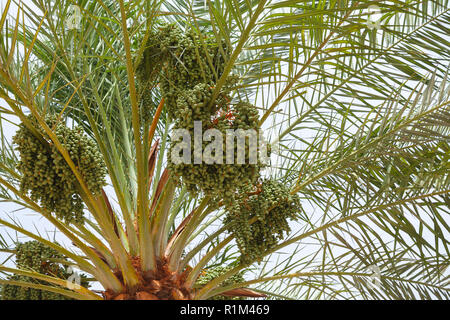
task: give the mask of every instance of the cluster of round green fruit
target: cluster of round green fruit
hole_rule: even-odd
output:
[[[22,123],[13,139],[21,156],[17,168],[22,173],[21,184],[21,189],[24,193],[29,191],[34,201],[39,201],[44,208],[55,213],[57,217],[68,222],[83,223],[83,203],[79,193],[80,186],[76,177],[60,152],[34,118],[29,116],[31,122],[43,139],[37,137]],[[59,141],[68,152],[71,159],[77,168],[90,191],[94,194],[98,194],[106,183],[105,178],[107,172],[101,155],[95,142],[84,135],[80,127],[69,128],[54,116],[47,116],[45,120],[48,126],[53,130]]]
[[[44,290],[36,289],[23,286],[19,286],[7,284],[2,288],[2,294],[1,296],[2,300],[74,300],[66,296],[56,293]],[[17,281],[37,284],[41,284],[48,285],[48,283],[34,279],[30,277],[19,275],[13,275],[8,278],[8,280],[13,281]]]
[[[65,259],[63,255],[54,249],[40,242],[36,241],[27,241],[29,242],[19,243],[16,246],[16,265],[19,267],[32,269],[32,270],[43,274],[58,273],[60,266],[53,261]]]
[[[262,165],[258,157],[251,159],[259,151],[257,141],[259,133],[258,120],[258,113],[251,104],[241,102],[229,108],[228,113],[220,115],[211,122],[202,122],[202,132],[213,128],[218,135],[210,138],[214,141],[194,141],[195,135],[192,128],[183,128],[189,130],[190,144],[191,162],[169,162],[169,167],[176,176],[181,178],[184,184],[191,193],[196,194],[202,190],[206,195],[225,197],[232,197],[238,187],[245,184],[251,184],[258,179]],[[238,132],[246,133],[246,130],[252,130],[255,139],[238,136]],[[178,142],[173,140],[169,150],[171,156],[174,148]],[[195,143],[201,144],[200,154],[196,152]],[[202,160],[201,163],[195,163],[196,157]],[[231,129],[232,136],[227,133]]]
[[[250,139],[244,139],[245,161],[237,164],[238,147],[234,139],[228,141],[234,145],[228,147],[234,150],[233,158],[226,160],[227,144],[226,131],[230,129],[254,130],[255,136],[259,138],[258,112],[255,106],[242,102],[233,103],[230,94],[232,87],[238,82],[238,77],[234,75],[229,76],[217,98],[211,102],[212,94],[218,80],[222,75],[229,52],[224,42],[218,43],[212,39],[199,34],[192,29],[185,31],[174,25],[165,25],[150,35],[147,42],[147,47],[137,69],[138,83],[159,80],[161,93],[165,101],[165,107],[170,117],[174,122],[174,129],[184,129],[188,131],[191,140],[190,145],[191,163],[175,163],[169,156],[169,167],[176,177],[180,178],[190,192],[195,194],[202,190],[206,195],[217,196],[231,195],[239,186],[248,183],[253,183],[259,176],[259,170],[262,166],[258,159],[253,162],[249,161],[250,147]],[[209,129],[216,129],[221,133],[220,143],[222,147],[212,151],[210,159],[202,159],[201,164],[193,160],[198,156],[194,141],[194,121],[201,121],[202,133]],[[202,156],[210,143],[201,141],[201,149]],[[171,155],[174,147],[179,141],[171,141],[168,154]],[[222,149],[220,156],[214,153]]]
[[[189,91],[208,93],[223,72],[225,62],[224,57],[227,53],[227,49],[223,42],[219,45],[208,38],[204,38],[191,29],[184,31],[173,24],[164,24],[149,35],[145,44],[146,48],[143,53],[136,70],[136,75],[138,86],[141,90],[141,100],[151,102],[149,88],[154,87],[154,83],[158,82],[162,94],[165,99],[165,106],[171,119],[179,119],[180,115],[178,111],[179,105],[177,101],[180,96],[190,96]],[[230,81],[236,77],[231,77],[224,89],[230,88]],[[222,92],[219,100],[224,100]],[[201,89],[195,88],[197,85],[201,85]],[[202,98],[202,103],[209,102]],[[214,113],[212,109],[208,116]],[[154,107],[154,102],[149,104]]]
[[[170,117],[175,120],[179,120],[182,116],[178,111],[180,104],[177,102],[180,95],[188,96],[192,94],[198,95],[193,100],[200,100],[190,106],[195,109],[199,107],[199,103],[202,104],[199,118],[193,116],[191,120],[202,120],[203,116],[208,115],[210,116],[214,114],[216,105],[212,103],[212,108],[208,109],[206,105],[210,102],[208,95],[218,79],[222,74],[225,62],[222,53],[226,51],[220,45],[213,42],[208,38],[204,39],[192,30],[185,32],[172,25],[163,29],[164,35],[160,45],[168,52],[167,58],[160,81],[160,85],[161,91],[165,99],[166,106]],[[224,91],[222,95],[227,94]]]
[[[19,269],[30,270],[45,275],[56,277],[62,279],[68,279],[70,275],[66,266],[61,265],[59,262],[64,261],[65,257],[53,249],[37,241],[28,241],[30,242],[20,243],[16,246],[16,264]],[[43,290],[10,284],[6,284],[2,287],[1,296],[3,300],[70,300],[70,298],[60,294]],[[11,281],[17,281],[52,286],[47,282],[35,279],[27,276],[19,275],[12,275],[7,278]],[[80,285],[87,287],[88,283],[85,276],[81,274],[80,279]]]
[[[301,207],[300,200],[298,195],[290,195],[290,189],[284,184],[274,180],[266,179],[254,187],[243,188],[235,195],[234,199],[230,199],[225,202],[227,212],[224,221],[225,224],[229,225],[228,230],[235,236],[238,247],[241,253],[240,262],[244,264],[251,263],[254,261],[260,262],[267,251],[277,245],[278,241],[284,238],[284,233],[290,232],[290,228],[288,223],[288,219],[297,220]]]
[[[222,267],[224,266],[213,266],[215,267],[210,267],[204,270],[196,282],[196,287],[201,287],[205,285],[209,282],[231,270],[234,267],[230,266]],[[221,284],[222,287],[235,284],[244,282],[245,280],[242,272],[239,272],[227,279],[223,282]],[[221,295],[217,295],[208,299],[211,300],[244,300],[244,297],[232,297]]]

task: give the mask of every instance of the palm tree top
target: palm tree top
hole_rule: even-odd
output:
[[[447,0],[385,2],[361,1],[139,1],[39,1],[4,1],[0,22],[0,207],[10,215],[0,214],[0,246],[1,298],[45,299],[55,295],[75,299],[198,299],[239,297],[273,299],[448,299],[450,172],[450,119],[449,48],[450,8]],[[216,163],[175,164],[176,130],[194,135],[199,121],[202,132],[209,131],[225,150],[227,129],[254,130],[270,150],[270,163],[228,164],[215,148],[208,158]],[[24,262],[22,250],[38,253],[34,262]],[[57,231],[58,241],[44,235],[49,226]],[[36,229],[21,224],[37,217]],[[75,266],[84,274],[73,284]],[[186,150],[196,152],[190,139]],[[205,156],[207,142],[199,150]],[[36,265],[49,266],[37,271]]]

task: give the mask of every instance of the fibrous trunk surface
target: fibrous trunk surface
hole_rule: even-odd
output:
[[[141,269],[140,257],[135,257],[131,260],[140,280],[140,284],[138,288],[130,289],[125,292],[114,292],[110,290],[103,292],[103,295],[106,300],[188,300],[193,298],[193,290],[185,285],[187,276],[187,272],[177,273],[169,270],[167,261],[163,260],[158,261],[156,270],[150,271],[144,273]],[[122,282],[123,279],[120,271],[116,269],[115,274]]]

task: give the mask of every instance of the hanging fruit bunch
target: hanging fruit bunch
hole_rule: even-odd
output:
[[[17,168],[22,174],[20,187],[22,192],[26,193],[30,192],[32,201],[40,201],[42,207],[55,213],[57,217],[67,222],[78,223],[83,223],[83,203],[79,193],[79,183],[63,156],[52,142],[48,136],[33,117],[29,115],[29,119],[44,140],[35,136],[23,123],[13,138],[19,152],[20,158]],[[68,152],[90,191],[94,194],[99,194],[106,183],[105,178],[107,171],[96,143],[83,134],[82,129],[78,127],[72,129],[68,127],[54,116],[48,115],[45,119],[46,124],[52,129],[60,142]]]
[[[195,287],[201,287],[205,285],[209,282],[231,270],[234,267],[230,266],[213,266],[215,267],[210,267],[204,270],[197,280]],[[220,285],[223,287],[230,285],[236,284],[237,283],[241,283],[245,281],[243,274],[243,272],[240,272],[227,279]],[[245,297],[238,296],[216,295],[208,299],[211,300],[244,300]]]
[[[183,129],[188,131],[190,138],[191,163],[174,163],[169,156],[169,168],[184,184],[193,195],[201,191],[206,195],[217,196],[231,196],[240,185],[253,183],[259,176],[259,171],[262,166],[259,160],[253,163],[249,162],[249,141],[245,141],[245,164],[236,164],[237,150],[237,145],[234,141],[234,159],[227,165],[226,153],[227,147],[226,130],[232,129],[253,130],[259,138],[258,110],[249,103],[239,102],[233,103],[230,95],[232,88],[237,83],[238,77],[233,75],[229,77],[215,100],[211,101],[213,92],[217,81],[222,75],[229,52],[224,43],[216,43],[212,39],[203,37],[192,30],[184,31],[174,25],[165,25],[150,36],[148,42],[148,47],[145,51],[137,71],[139,79],[151,80],[158,79],[162,96],[165,102],[165,107],[174,124],[174,130]],[[194,163],[194,157],[199,154],[194,154],[194,121],[201,121],[201,131],[204,132],[209,129],[216,129],[222,134],[220,143],[223,151],[220,155],[212,154],[213,161],[203,161],[199,163]],[[202,141],[200,147],[202,155],[211,142]],[[178,141],[171,141],[168,154],[171,155]]]
[[[224,43],[218,44],[211,39],[200,36],[192,29],[184,31],[172,24],[166,24],[149,35],[146,45],[146,49],[137,68],[137,76],[138,82],[159,82],[160,91],[165,99],[165,107],[171,119],[176,120],[184,117],[180,109],[180,105],[176,103],[180,95],[200,99],[199,103],[210,103],[206,99],[217,81],[222,74],[225,64],[224,57],[228,55],[228,51]],[[208,116],[214,115],[216,104],[210,110],[204,106],[193,120],[211,120],[208,118],[201,119],[201,115]],[[229,85],[236,81],[236,77],[231,76],[217,100],[222,101],[224,96],[229,92]],[[194,108],[201,108],[197,104]]]
[[[297,213],[300,209],[299,196],[291,195],[287,187],[273,180],[265,180],[257,184],[263,165],[258,158],[256,162],[250,161],[251,150],[261,151],[252,139],[244,138],[244,159],[238,160],[238,144],[233,140],[226,139],[228,130],[239,131],[254,130],[258,140],[260,131],[258,110],[250,103],[232,100],[231,92],[239,78],[231,75],[215,101],[211,101],[216,83],[222,74],[229,52],[226,47],[211,40],[203,38],[192,30],[184,31],[173,25],[166,25],[150,36],[149,44],[138,70],[141,74],[138,79],[158,79],[162,96],[165,100],[165,107],[174,124],[174,129],[184,129],[188,134],[190,141],[183,141],[183,148],[176,148],[178,141],[172,140],[169,149],[169,168],[183,183],[192,194],[202,193],[224,200],[227,212],[225,222],[231,225],[228,230],[235,235],[241,254],[241,263],[260,261],[264,252],[275,246],[285,233],[290,231],[288,220],[297,218]],[[215,129],[217,134],[212,139],[221,139],[217,145],[222,147],[211,150],[211,142],[201,138],[201,148],[195,148],[196,140],[194,126],[196,120],[201,122],[201,134],[209,129]],[[190,153],[190,162],[171,162],[172,152],[184,153],[186,147]],[[232,159],[227,159],[227,148],[234,150]],[[203,159],[200,163],[194,163],[200,152]],[[228,145],[232,140],[233,146]]]
[[[226,216],[224,223],[229,224],[228,231],[235,236],[241,255],[240,261],[244,264],[250,263],[256,261],[260,262],[266,251],[274,247],[279,241],[283,239],[284,233],[290,233],[290,228],[288,222],[289,219],[294,220],[298,220],[298,213],[301,212],[301,204],[298,195],[290,195],[290,189],[284,184],[274,180],[266,179],[252,188],[244,188],[231,199],[226,201]]]
[[[259,176],[259,172],[262,165],[257,158],[254,162],[250,161],[251,154],[249,150],[257,150],[258,147],[252,139],[244,138],[243,152],[244,156],[239,165],[238,160],[240,151],[239,146],[240,141],[233,137],[228,141],[227,131],[245,130],[252,129],[257,138],[259,130],[258,123],[258,114],[252,105],[241,102],[230,108],[228,113],[224,114],[205,124],[202,121],[202,133],[209,129],[215,129],[218,134],[211,139],[221,139],[217,141],[220,145],[216,150],[209,150],[212,152],[206,152],[212,142],[204,140],[196,143],[201,143],[202,162],[198,164],[192,163],[171,163],[170,166],[176,176],[181,177],[188,190],[194,194],[196,194],[201,191],[208,195],[224,197],[231,197],[239,186],[246,184],[252,184]],[[191,160],[195,160],[195,141],[191,138],[190,144],[193,157]],[[230,162],[227,158],[228,148],[231,142],[232,155]],[[196,138],[192,132],[189,136]],[[230,112],[234,115],[230,120]],[[169,152],[172,153],[172,147]]]
[[[37,241],[31,241],[17,244],[16,249],[16,266],[20,269],[37,272],[41,274],[64,279],[68,279],[71,275],[68,271],[66,265],[62,266],[61,261],[66,261],[65,257],[53,249]],[[69,298],[57,293],[36,289],[7,284],[2,287],[1,295],[3,300],[72,300]],[[8,277],[9,280],[26,282],[38,284],[51,285],[47,282],[20,275],[13,275]],[[80,285],[88,288],[88,283],[84,275],[80,275]]]

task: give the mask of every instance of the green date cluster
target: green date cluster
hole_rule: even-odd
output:
[[[205,269],[196,282],[196,287],[201,287],[207,284],[207,283],[233,269],[233,266],[216,266]],[[234,275],[228,278],[223,282],[221,284],[222,287],[235,284],[244,282],[245,280],[242,272],[239,272]],[[211,300],[242,300],[246,298],[240,297],[232,297],[221,295],[217,295],[208,299]]]
[[[245,139],[244,154],[244,158],[241,164],[237,164],[239,150],[238,149],[238,140],[235,136],[230,140],[227,140],[227,130],[231,129],[236,130],[258,129],[258,114],[249,103],[240,102],[233,106],[233,113],[234,117],[231,121],[225,114],[216,118],[213,128],[220,134],[212,139],[220,139],[221,147],[219,151],[211,149],[207,152],[210,141],[202,140],[201,145],[200,154],[195,152],[194,139],[191,139],[191,150],[192,154],[191,163],[171,163],[170,166],[176,175],[180,177],[187,188],[192,194],[198,194],[201,190],[204,194],[219,198],[228,197],[232,197],[238,187],[247,184],[251,184],[258,179],[260,170],[262,166],[258,159],[256,163],[250,163],[250,150],[256,150],[257,146],[251,145],[250,139]],[[233,144],[232,148],[233,154],[231,163],[227,164],[227,147],[231,140]],[[202,126],[202,133],[212,127],[207,124]],[[196,157],[202,157],[202,162],[198,164],[194,163]],[[172,148],[170,148],[169,154],[172,154]]]
[[[20,187],[22,192],[29,193],[33,201],[40,201],[41,206],[51,212],[55,213],[57,217],[69,223],[80,223],[84,222],[83,213],[83,204],[80,194],[80,186],[78,180],[62,155],[49,137],[33,117],[29,116],[30,123],[37,129],[38,134],[33,133],[23,122],[13,139],[19,152],[20,158],[17,168],[22,174]],[[84,135],[81,128],[77,127],[72,129],[68,127],[54,116],[49,115],[45,119],[46,124],[52,129],[59,141],[66,150],[80,173],[88,188],[94,194],[98,194],[106,183],[105,178],[107,172],[101,155],[95,142]]]
[[[226,201],[226,216],[224,223],[229,226],[227,230],[234,235],[241,254],[240,262],[244,264],[250,263],[261,260],[265,252],[276,246],[279,240],[283,239],[284,233],[290,232],[288,220],[297,220],[299,212],[302,210],[298,195],[291,195],[290,190],[286,185],[275,180],[265,179],[255,187],[242,189],[236,194],[234,199]]]
[[[16,247],[16,266],[20,269],[37,272],[41,274],[64,279],[68,279],[70,275],[67,270],[67,266],[63,266],[57,261],[65,261],[65,257],[53,249],[37,241],[31,241],[23,243],[18,243]],[[7,284],[2,287],[1,296],[3,300],[72,300],[69,298],[60,294],[48,291],[22,286]],[[26,276],[20,275],[12,275],[7,278],[11,281],[17,281],[45,285],[50,285],[49,283]],[[85,287],[89,286],[85,276],[81,274],[80,281],[80,285]]]
[[[233,75],[229,76],[214,101],[212,95],[217,82],[223,73],[226,61],[229,57],[230,53],[224,42],[218,43],[211,37],[206,37],[190,29],[185,31],[174,25],[165,25],[152,33],[148,39],[146,49],[137,70],[138,83],[146,83],[146,81],[157,81],[169,116],[173,121],[174,125],[173,129],[183,129],[189,131],[191,159],[191,163],[176,163],[172,161],[171,156],[174,146],[181,142],[174,140],[170,142],[169,151],[169,167],[176,177],[181,180],[190,192],[195,195],[202,191],[205,195],[216,196],[231,196],[240,185],[251,184],[259,177],[260,162],[250,163],[249,158],[249,142],[247,138],[245,149],[245,164],[236,164],[237,158],[237,142],[233,140],[234,150],[234,159],[227,164],[226,153],[227,144],[226,135],[226,129],[252,129],[259,134],[258,112],[255,106],[245,102],[233,101],[230,95],[232,88],[238,82],[238,77]],[[221,159],[213,157],[214,161],[194,163],[194,121],[201,121],[202,133],[209,129],[217,129],[221,134],[222,155]],[[201,145],[202,154],[211,142],[203,141]]]
[[[288,219],[295,220],[301,208],[298,196],[291,195],[288,187],[273,180],[260,180],[260,170],[263,166],[259,159],[254,163],[249,163],[250,150],[260,151],[258,147],[254,149],[250,139],[245,138],[245,160],[243,164],[238,164],[238,145],[235,140],[227,140],[227,130],[255,130],[259,139],[259,117],[257,108],[249,103],[240,101],[230,96],[239,78],[232,75],[227,80],[216,99],[212,102],[214,89],[223,72],[230,53],[225,45],[191,30],[184,31],[174,25],[166,25],[156,31],[149,37],[148,46],[138,68],[138,79],[159,82],[161,94],[165,101],[165,107],[174,124],[174,129],[184,129],[189,133],[190,141],[183,141],[185,148],[190,149],[190,163],[171,161],[172,151],[180,153],[186,150],[175,146],[180,146],[180,140],[172,139],[169,149],[169,168],[183,183],[192,194],[197,195],[200,191],[214,199],[223,199],[226,211],[225,223],[229,226],[228,231],[235,235],[241,255],[241,263],[248,263],[261,260],[265,252],[274,247],[284,234],[290,231]],[[221,135],[222,155],[218,156],[213,152],[209,154],[205,152],[214,140],[208,141],[202,138],[201,149],[195,148],[194,121],[202,121],[201,132],[215,128]],[[233,160],[227,159],[227,146],[231,141],[234,145],[228,148],[234,150]],[[193,163],[200,150],[202,156],[202,163]],[[204,155],[211,156],[209,163]]]

